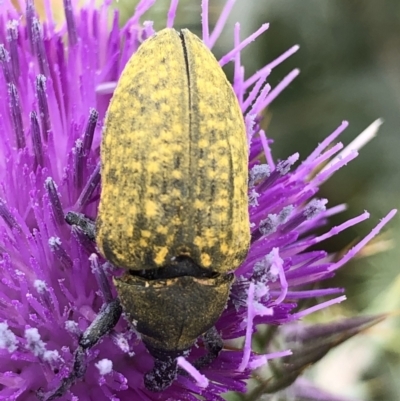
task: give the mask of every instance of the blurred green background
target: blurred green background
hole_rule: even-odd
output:
[[[329,198],[329,206],[345,202],[349,206],[347,211],[332,220],[333,226],[368,209],[371,214],[370,220],[345,232],[325,245],[329,250],[337,251],[363,236],[391,209],[399,206],[400,196],[400,0],[237,0],[224,33],[214,49],[214,54],[221,56],[232,48],[234,22],[240,22],[242,38],[255,31],[264,22],[270,22],[270,29],[243,52],[242,60],[248,76],[295,44],[300,44],[300,51],[271,73],[269,81],[273,88],[293,68],[300,68],[301,74],[272,105],[269,111],[270,124],[266,134],[275,141],[272,148],[275,159],[284,158],[298,151],[302,159],[344,120],[349,120],[350,126],[340,138],[345,145],[377,118],[384,118],[378,137],[361,150],[361,155],[324,184],[318,196]],[[308,372],[315,382],[330,391],[364,400],[400,401],[400,337],[398,320],[393,316],[382,325],[348,342],[334,351]],[[346,266],[330,285],[345,286],[349,300],[337,308],[324,312],[319,318],[326,321],[342,316],[373,312],[392,312],[395,316],[400,303],[399,263],[400,259],[400,218],[396,217],[386,229],[387,238],[393,238],[393,249],[356,260]],[[200,0],[181,0],[175,26],[189,28],[200,35]],[[144,19],[154,20],[156,28],[163,28],[170,0],[159,0]],[[123,20],[131,16],[137,1],[121,0],[115,4],[121,11]],[[225,0],[210,0],[210,25],[215,24]],[[228,66],[226,70],[229,77],[231,70]]]

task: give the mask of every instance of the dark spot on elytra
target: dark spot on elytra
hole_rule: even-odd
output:
[[[108,179],[114,183],[117,181],[117,173],[116,168],[110,168],[108,172]]]
[[[212,182],[210,184],[210,193],[211,199],[214,199],[215,195],[215,184],[216,183]]]

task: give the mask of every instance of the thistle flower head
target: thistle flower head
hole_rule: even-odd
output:
[[[78,230],[71,228],[64,220],[65,212],[72,210],[96,218],[100,183],[99,150],[103,120],[115,85],[126,63],[143,41],[154,33],[152,22],[140,22],[143,14],[154,4],[155,0],[140,0],[133,17],[120,29],[118,22],[118,13],[110,8],[108,1],[97,9],[90,3],[82,8],[72,7],[70,0],[64,0],[65,22],[57,28],[48,8],[46,22],[40,23],[31,0],[20,13],[8,0],[4,0],[0,14],[0,188],[0,400],[34,400],[38,392],[50,392],[58,387],[73,369],[74,354],[80,336],[94,319],[104,303],[117,296],[110,280],[114,269],[97,256],[95,245]],[[240,24],[235,24],[233,49],[220,59],[220,66],[234,62],[233,87],[242,110],[246,126],[249,150],[249,194],[252,243],[247,259],[235,272],[236,277],[227,306],[216,326],[225,341],[245,338],[241,349],[225,349],[213,363],[199,372],[190,364],[205,353],[200,339],[188,356],[179,358],[178,365],[189,374],[179,376],[168,389],[156,395],[143,386],[143,375],[152,368],[153,361],[139,337],[122,318],[113,331],[87,352],[83,379],[68,383],[60,400],[196,400],[199,394],[207,400],[222,400],[221,395],[228,391],[246,391],[246,381],[256,369],[271,359],[289,355],[290,350],[273,353],[257,354],[251,350],[251,338],[258,324],[281,325],[294,322],[312,312],[343,300],[341,288],[312,289],[321,281],[331,277],[375,235],[396,212],[389,213],[372,232],[344,255],[338,257],[323,250],[322,241],[369,217],[366,212],[317,236],[315,231],[326,225],[330,217],[344,210],[344,205],[328,207],[328,201],[317,197],[319,186],[336,171],[357,156],[356,145],[334,158],[343,146],[335,140],[348,124],[344,122],[301,163],[297,152],[284,160],[274,161],[270,149],[271,141],[260,127],[263,111],[298,74],[296,69],[272,89],[267,82],[268,73],[298,49],[296,45],[249,78],[240,62],[240,52],[268,28],[267,24],[244,40],[240,35]],[[214,29],[210,32],[207,19],[208,1],[202,0],[203,42],[212,49],[221,32],[234,2],[228,0]],[[329,300],[304,310],[297,308],[299,300],[328,296]],[[166,26],[173,27],[178,0],[172,0]],[[107,24],[112,12],[112,24]]]

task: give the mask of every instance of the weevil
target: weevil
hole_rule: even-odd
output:
[[[107,112],[101,146],[101,194],[96,224],[76,213],[68,212],[67,221],[80,227],[90,238],[94,238],[102,256],[116,266],[126,269],[126,274],[114,280],[119,300],[103,309],[98,318],[82,336],[74,370],[83,370],[80,361],[83,352],[93,345],[117,323],[122,308],[130,322],[135,326],[154,361],[154,368],[144,376],[144,384],[149,390],[160,391],[171,385],[177,374],[177,357],[188,353],[198,337],[202,336],[208,353],[195,364],[200,368],[217,357],[222,348],[222,340],[214,325],[224,310],[234,278],[233,270],[237,269],[247,255],[250,239],[248,208],[248,149],[243,118],[236,96],[224,73],[211,52],[197,36],[185,29],[180,32],[167,28],[146,40],[128,62],[120,78]]]

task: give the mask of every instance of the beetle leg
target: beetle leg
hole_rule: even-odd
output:
[[[120,299],[116,298],[111,301],[103,306],[99,312],[96,317],[90,325],[85,331],[80,338],[79,345],[85,350],[89,349],[97,343],[104,335],[108,333],[114,328],[118,321],[122,313],[122,308],[119,300]]]
[[[105,303],[94,320],[81,336],[79,341],[79,345],[74,354],[74,359],[72,372],[67,377],[63,379],[59,387],[51,393],[44,396],[39,392],[38,395],[40,399],[47,401],[52,401],[62,396],[75,382],[83,377],[86,371],[85,359],[87,350],[94,346],[102,337],[110,332],[116,325],[122,313],[122,308],[119,299],[117,298],[106,304]]]
[[[74,383],[82,378],[86,371],[86,352],[98,342],[102,337],[110,332],[116,325],[122,313],[122,308],[118,298],[112,300],[106,296],[106,302],[101,309],[93,321],[80,337],[78,347],[74,353],[73,365],[71,373],[61,381],[61,383],[57,389],[46,394],[41,389],[37,393],[38,399],[45,401],[51,401],[63,396]],[[88,218],[82,214],[74,212],[68,212],[65,217],[66,222],[70,225],[77,225],[87,237],[94,242],[95,238],[95,222]]]
[[[199,358],[194,362],[194,366],[198,369],[200,369],[211,364],[218,356],[223,347],[223,341],[220,335],[214,326],[208,330],[202,337],[205,345],[205,347],[208,352],[207,354]]]
[[[176,378],[178,371],[177,358],[180,356],[186,356],[191,350],[172,350],[168,351],[161,349],[152,347],[151,344],[145,342],[146,347],[154,359],[154,364],[153,369],[144,375],[144,384],[147,389],[154,392],[159,392],[170,386]]]
[[[72,212],[68,212],[65,217],[66,222],[70,225],[75,225],[79,227],[86,236],[90,239],[94,241],[96,232],[95,223],[94,221],[88,218],[84,215],[80,213]]]
[[[177,375],[177,362],[176,358],[172,357],[168,357],[167,359],[163,359],[154,358],[154,365],[153,369],[149,372],[145,374],[144,379],[144,383],[146,388],[151,391],[155,392],[159,392],[170,386],[175,379]]]

